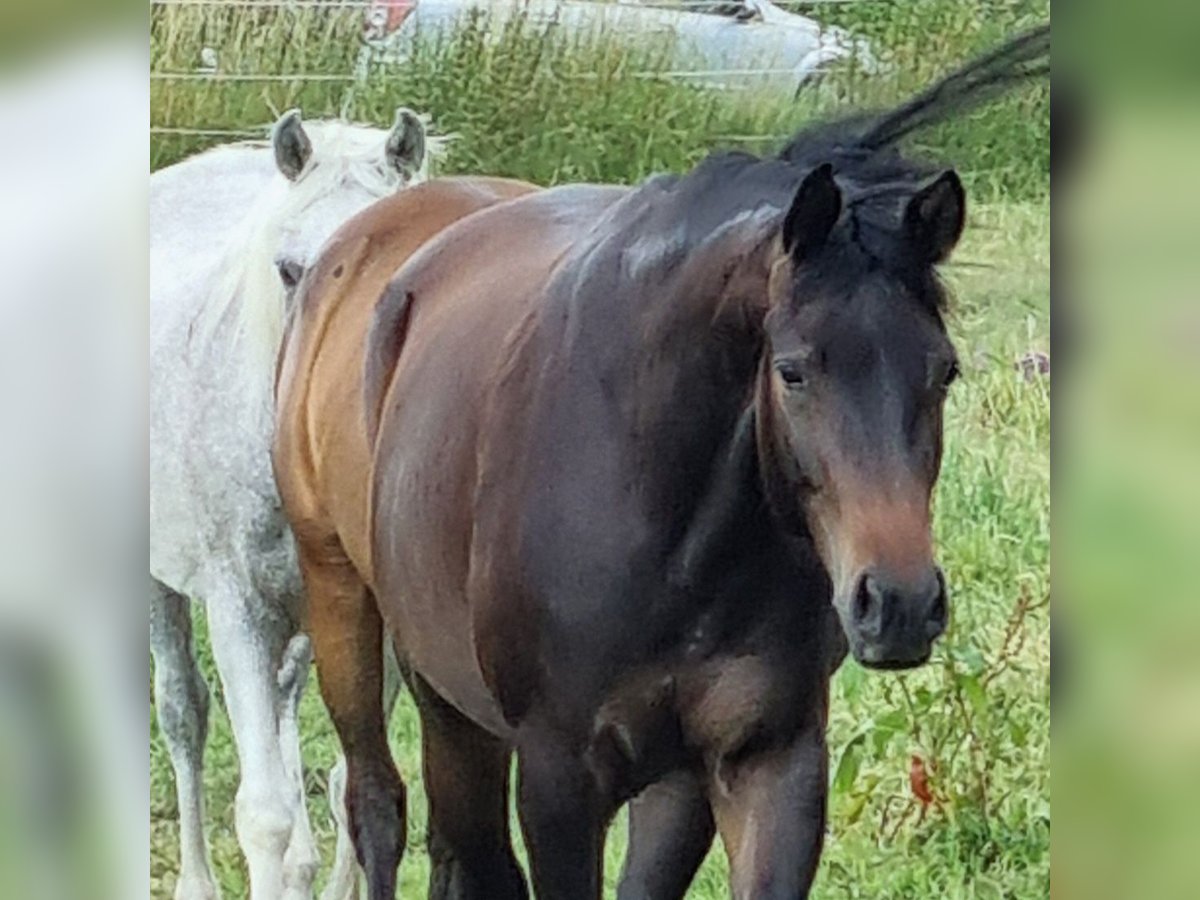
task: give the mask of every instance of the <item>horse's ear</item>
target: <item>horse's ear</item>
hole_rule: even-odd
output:
[[[385,147],[385,156],[388,166],[407,178],[413,177],[423,166],[426,150],[426,129],[419,117],[411,109],[397,108],[394,125],[388,136]]]
[[[825,163],[810,172],[799,186],[784,220],[782,233],[783,247],[796,262],[809,258],[825,244],[841,212],[842,206],[842,195],[834,179],[831,164]]]
[[[293,109],[284,113],[273,127],[271,139],[276,164],[280,172],[292,182],[298,179],[312,155],[312,145],[301,123],[301,115],[299,109]]]
[[[904,228],[917,251],[931,264],[941,263],[950,255],[962,234],[965,222],[965,190],[955,170],[947,170],[914,194],[905,207],[904,216]]]

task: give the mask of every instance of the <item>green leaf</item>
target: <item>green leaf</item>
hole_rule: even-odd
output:
[[[832,786],[834,793],[843,794],[849,793],[861,766],[861,748],[868,731],[862,730],[851,739],[843,749],[836,768]]]
[[[864,670],[858,665],[851,664],[842,666],[837,675],[842,695],[846,702],[852,704],[857,700],[861,693],[865,675]]]
[[[989,705],[986,693],[979,678],[974,675],[968,675],[960,674],[957,679],[959,686],[975,714],[981,718],[986,717]]]
[[[871,745],[876,755],[882,755],[887,745],[896,734],[907,733],[909,726],[909,720],[906,710],[895,709],[876,717],[871,728]]]
[[[970,645],[953,650],[953,657],[963,668],[968,675],[975,676],[982,674],[986,667],[986,661],[979,649],[973,646]]]
[[[909,727],[909,718],[905,709],[895,709],[876,717],[874,721],[874,730],[892,733],[900,733],[907,732]]]
[[[870,792],[863,791],[851,800],[840,817],[844,825],[853,825],[859,820],[871,796]]]

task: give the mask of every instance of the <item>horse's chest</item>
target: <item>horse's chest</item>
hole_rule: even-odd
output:
[[[594,719],[588,755],[597,776],[617,794],[631,794],[675,769],[703,767],[712,770],[754,745],[781,741],[824,717],[828,677],[840,659],[834,636],[810,634],[807,639],[761,640],[758,636],[723,647],[705,623],[698,623],[683,635],[674,662],[648,666],[616,682],[607,693]],[[827,628],[823,618],[814,624],[817,629]]]

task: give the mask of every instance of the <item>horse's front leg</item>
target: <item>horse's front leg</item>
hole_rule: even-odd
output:
[[[616,804],[602,795],[592,772],[580,755],[552,742],[532,742],[518,749],[518,812],[528,851],[535,896],[540,900],[599,900],[602,881],[602,863],[605,831]]]
[[[804,730],[790,745],[735,760],[726,760],[717,765],[710,791],[716,822],[730,862],[731,889],[734,900],[802,900],[809,896],[823,845],[826,817],[827,783],[827,754],[823,723]]]
[[[714,834],[713,816],[702,779],[691,772],[677,772],[650,786],[629,803],[628,847],[617,895],[618,900],[682,900],[711,845]]]

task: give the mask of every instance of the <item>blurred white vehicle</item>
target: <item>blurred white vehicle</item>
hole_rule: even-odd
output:
[[[764,89],[795,91],[802,83],[836,63],[851,60],[859,70],[873,74],[879,67],[865,42],[839,27],[823,25],[808,17],[790,13],[765,0],[702,4],[694,1],[677,8],[628,3],[602,3],[571,0],[369,0],[362,66],[403,64],[417,40],[430,40],[451,30],[460,19],[474,10],[486,11],[496,29],[513,15],[525,15],[534,27],[559,28],[579,36],[600,30],[618,39],[652,44],[665,39],[673,50],[667,77],[729,90]]]

